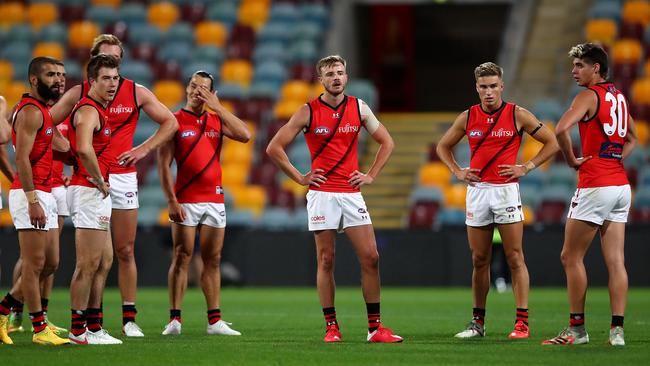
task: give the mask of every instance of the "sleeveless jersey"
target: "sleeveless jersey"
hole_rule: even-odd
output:
[[[95,187],[88,179],[90,176],[86,169],[83,165],[77,153],[76,129],[74,122],[75,113],[83,106],[90,106],[96,109],[99,116],[100,125],[100,129],[93,132],[92,146],[95,152],[100,170],[104,181],[108,181],[111,159],[110,151],[111,133],[111,128],[107,122],[106,111],[101,104],[89,97],[83,97],[75,106],[70,116],[70,127],[68,134],[72,152],[76,158],[73,167],[74,171],[71,180],[70,185],[74,185],[90,187]]]
[[[487,113],[482,109],[480,103],[469,108],[466,129],[466,134],[469,142],[471,154],[470,168],[480,169],[479,175],[483,183],[502,184],[518,181],[514,179],[506,183],[507,177],[498,176],[498,165],[505,164],[512,165],[516,164],[517,155],[521,142],[521,132],[517,130],[515,118],[516,105],[503,101],[499,108],[491,113]]]
[[[224,203],[223,191],[221,187],[221,179],[222,175],[220,161],[220,155],[222,144],[222,123],[218,116],[213,113],[205,112],[199,115],[185,109],[181,109],[174,114],[178,122],[179,126],[174,138],[175,150],[174,156],[177,166],[177,176],[174,188],[178,203]]]
[[[579,129],[583,156],[593,156],[580,167],[578,173],[578,188],[583,188],[624,185],[629,183],[622,161],[622,152],[628,128],[629,115],[628,104],[625,97],[612,83],[604,82],[588,88],[597,94],[598,102],[597,111],[593,117],[579,123]]]
[[[53,156],[52,171],[52,188],[60,187],[65,185],[63,180],[64,168],[64,162],[70,161],[67,159],[71,155],[70,153],[54,152]],[[63,137],[68,138],[68,132],[70,124],[69,118],[66,118],[63,122],[56,126],[59,131]]]
[[[311,157],[311,171],[322,169],[327,180],[318,187],[312,185],[308,189],[317,191],[336,192],[359,192],[360,190],[351,186],[348,182],[352,173],[359,168],[357,151],[358,145],[358,138],[362,124],[361,120],[359,100],[352,96],[346,96],[338,106],[332,106],[326,103],[319,97],[308,103],[310,110],[310,119],[309,124],[304,133]]]
[[[119,84],[115,97],[108,105],[106,109],[106,113],[112,134],[112,142],[110,145],[110,154],[113,158],[110,166],[112,174],[120,174],[136,172],[135,166],[127,167],[119,165],[116,159],[122,153],[130,150],[133,146],[133,140],[139,116],[139,108],[136,101],[136,86],[134,81],[129,79],[121,78]],[[90,87],[87,80],[82,85],[82,89],[81,98],[86,97]]]
[[[38,130],[29,157],[32,173],[34,188],[46,192],[51,192],[52,162],[52,155],[53,121],[46,104],[28,94],[24,94],[21,100],[15,108],[12,117],[12,141],[15,150],[17,140],[15,124],[18,113],[27,105],[33,105],[39,109],[43,117],[43,121],[42,125]],[[10,189],[21,189],[23,188],[17,171]]]

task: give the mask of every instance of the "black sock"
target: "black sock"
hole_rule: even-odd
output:
[[[381,323],[380,314],[380,303],[366,303],[367,310],[368,324],[368,328],[370,333],[378,329]]]
[[[101,327],[99,319],[99,315],[101,311],[99,308],[88,308],[86,312],[87,329],[90,331],[95,332],[99,331],[103,327]]]
[[[322,308],[322,309],[326,323],[326,326],[334,325],[338,325],[336,317],[336,314],[335,307],[330,307],[326,308]]]
[[[38,333],[42,331],[46,328],[47,324],[44,317],[44,313],[41,309],[41,311],[29,313],[30,318],[32,323],[33,331],[34,334]]]
[[[174,320],[175,319],[179,321],[180,322],[182,322],[181,317],[181,310],[179,309],[170,309],[170,321]]]
[[[221,312],[219,308],[215,309],[208,310],[207,314],[208,316],[208,323],[211,325],[217,323],[220,319],[221,321]]]
[[[484,308],[473,308],[473,320],[474,320],[481,325],[484,325],[485,320],[484,320],[486,312],[486,309]]]
[[[122,319],[123,317],[123,325],[127,324],[129,322],[135,322],[135,317],[137,313],[137,311],[135,305],[122,305],[122,310],[123,314]]]
[[[48,309],[49,299],[45,298],[41,298],[41,302],[42,310],[44,313],[47,313]]]
[[[624,316],[612,315],[611,324],[611,326],[612,328],[617,326],[622,327],[624,326]]]
[[[82,334],[86,331],[86,312],[82,310],[71,309],[71,327],[70,331],[73,335],[78,336]]]
[[[528,315],[529,317],[528,309],[526,308],[517,308],[516,311],[516,321],[521,321],[526,325],[528,325]]]

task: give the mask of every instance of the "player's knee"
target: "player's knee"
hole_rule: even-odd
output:
[[[475,251],[475,252],[472,253],[472,261],[474,268],[483,268],[488,266],[489,264],[490,259],[488,255],[484,253],[479,253]]]
[[[517,269],[525,265],[524,260],[523,252],[520,250],[515,250],[508,252],[506,255],[506,259],[510,269]]]
[[[77,269],[82,275],[86,275],[93,276],[97,272],[100,267],[101,263],[101,259],[98,255],[97,257],[82,259],[77,262]]]
[[[202,256],[202,260],[204,267],[204,268],[219,269],[221,261],[221,255],[219,254],[214,254],[216,255]]]
[[[187,268],[192,258],[192,254],[190,251],[179,248],[175,248],[177,249],[174,252],[174,262],[175,266],[180,267]]]
[[[118,258],[118,260],[123,261],[129,261],[134,260],[134,248],[133,243],[130,243],[130,245],[123,245],[116,248],[116,254]]]
[[[379,264],[379,255],[377,251],[373,251],[375,252],[368,253],[363,256],[360,260],[362,267],[366,269],[370,269],[375,270],[378,268]]]
[[[567,267],[576,264],[578,261],[575,255],[574,255],[570,252],[569,251],[563,250],[560,256],[561,262],[564,267]]]
[[[56,262],[47,262],[45,263],[41,273],[41,277],[46,277],[54,273],[55,273],[58,268],[58,261]]]
[[[318,266],[321,271],[323,271],[330,272],[334,270],[334,253],[322,253],[319,255],[318,262]]]

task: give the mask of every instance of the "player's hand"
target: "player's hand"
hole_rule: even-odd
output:
[[[0,94],[0,116],[4,116],[6,112],[7,104],[6,99],[2,96]]]
[[[311,171],[304,175],[299,183],[306,186],[312,185],[316,187],[320,187],[320,184],[324,183],[328,179],[321,173],[325,173],[323,169],[316,169],[313,171]]]
[[[69,186],[71,181],[71,177],[70,176],[62,175],[62,179],[65,187],[67,187]]]
[[[104,199],[109,196],[110,192],[110,187],[109,183],[104,181],[103,179],[98,182],[98,181],[91,177],[87,177],[87,180],[93,184],[102,194]]]
[[[179,201],[173,200],[175,201],[170,201],[168,205],[169,216],[170,220],[176,223],[184,222],[186,218],[186,216],[185,212],[183,208],[178,202]]]
[[[133,166],[139,161],[146,157],[150,152],[149,146],[142,144],[141,145],[119,155],[117,159],[120,166],[128,167]]]
[[[476,174],[480,173],[480,169],[472,168],[465,168],[460,170],[455,173],[456,178],[460,181],[470,184],[477,182],[480,182],[480,177]]]
[[[373,183],[374,179],[374,178],[357,170],[354,171],[354,172],[350,174],[351,178],[347,181],[351,186],[355,188],[359,188],[363,185],[368,185]]]
[[[591,157],[593,156],[589,156],[585,157],[575,158],[575,160],[571,161],[567,161],[568,165],[576,170],[580,170],[578,169],[587,161],[593,158]]]
[[[42,207],[39,202],[28,203],[28,211],[31,225],[38,229],[42,229],[46,227],[47,219],[45,213]]]
[[[198,98],[202,101],[211,109],[215,111],[221,107],[220,101],[217,95],[217,91],[211,92],[207,87],[203,86],[198,86],[198,94],[199,92]]]
[[[511,165],[503,164],[498,166],[498,172],[499,176],[510,177],[505,181],[507,182],[523,176],[527,174],[528,172],[527,168],[523,165]]]

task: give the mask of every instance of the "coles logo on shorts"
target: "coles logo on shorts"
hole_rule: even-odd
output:
[[[325,224],[326,220],[325,216],[323,215],[321,215],[311,216],[310,220],[312,223],[313,224]]]
[[[314,129],[314,134],[319,135],[329,135],[331,131],[329,128],[321,126],[318,127]]]
[[[192,130],[187,130],[189,131],[185,131],[181,132],[180,137],[182,138],[186,138],[196,136],[196,132]]]
[[[467,211],[466,213],[466,217],[469,219],[473,219],[474,217],[474,216],[473,212],[471,212]]]
[[[108,224],[110,222],[110,218],[109,216],[101,215],[99,216],[98,217],[98,222],[103,225],[104,224]]]
[[[468,136],[471,137],[481,137],[483,134],[483,132],[479,130],[474,130],[470,131]]]
[[[45,132],[45,135],[52,135],[53,131],[52,127],[48,127]]]

